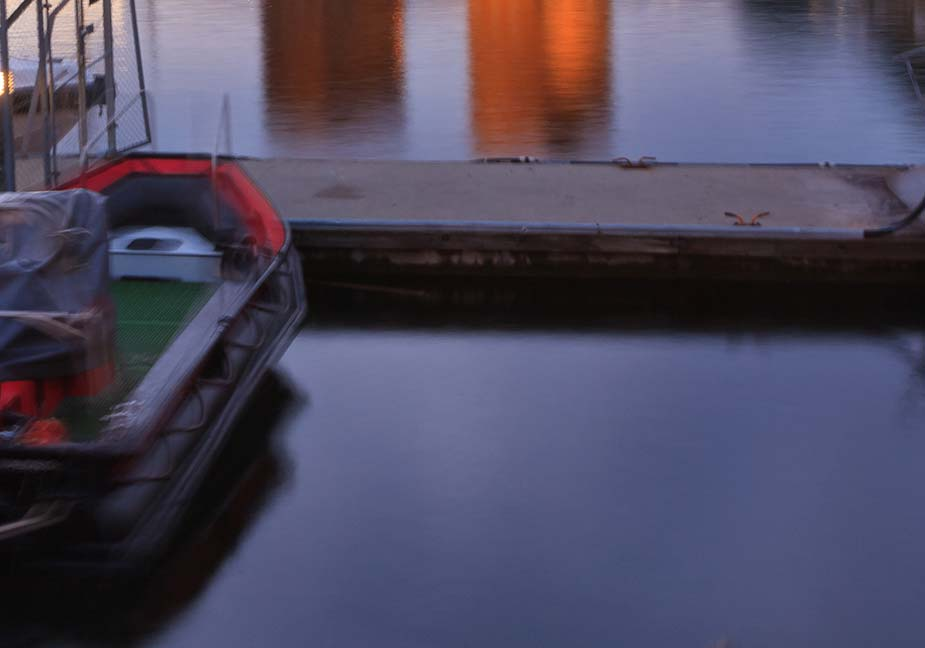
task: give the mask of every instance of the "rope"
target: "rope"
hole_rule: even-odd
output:
[[[95,311],[88,314],[75,315],[58,313],[38,313],[23,311],[0,311],[0,319],[12,319],[57,339],[62,340],[70,339],[85,340],[89,337],[73,325],[83,323],[96,315]],[[67,319],[70,323],[60,320]]]

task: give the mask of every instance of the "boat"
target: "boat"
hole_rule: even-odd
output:
[[[150,568],[168,548],[188,509],[256,385],[292,340],[306,310],[301,267],[286,224],[240,166],[230,159],[146,154],[126,157],[88,171],[56,191],[0,195],[0,552],[9,567],[136,574]]]

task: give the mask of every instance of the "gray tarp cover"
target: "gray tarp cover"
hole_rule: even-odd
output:
[[[100,341],[106,337],[98,331],[89,331],[87,339],[51,333],[17,313],[38,314],[67,322],[73,317],[85,327],[110,328],[112,310],[109,299],[107,220],[104,196],[84,190],[72,190],[40,193],[0,193],[0,381],[37,379],[78,374],[101,364]]]

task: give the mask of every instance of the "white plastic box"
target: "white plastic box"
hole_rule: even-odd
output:
[[[221,253],[215,250],[215,246],[192,228],[147,227],[116,230],[111,234],[109,243],[110,255],[110,274],[113,279],[136,278],[174,280],[188,282],[215,282],[221,279]]]

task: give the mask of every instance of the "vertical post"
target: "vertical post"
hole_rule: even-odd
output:
[[[45,187],[50,189],[53,180],[51,160],[52,135],[51,128],[51,115],[49,91],[50,84],[48,78],[48,59],[50,58],[47,53],[44,20],[43,0],[36,0],[36,10],[37,32],[39,55],[40,74],[42,81],[42,100],[44,110],[43,139],[43,160]]]
[[[78,98],[78,122],[79,148],[82,153],[88,142],[86,94],[86,63],[85,40],[84,0],[75,0],[75,15],[77,47],[77,76]]]
[[[112,0],[103,0],[104,42],[105,88],[105,97],[107,117],[107,155],[111,157],[117,153],[117,143],[115,118],[116,112],[115,99],[114,40],[112,6]]]
[[[148,104],[148,100],[143,69],[141,45],[140,42],[135,0],[129,0],[130,12],[136,59],[139,88],[139,92],[141,100],[147,143],[151,143],[152,139],[152,134]]]
[[[6,191],[14,191],[16,183],[15,174],[15,145],[13,123],[13,107],[12,86],[10,82],[10,67],[8,33],[9,24],[7,11],[6,0],[0,0],[0,72],[2,72],[2,95],[0,95],[0,118],[2,122],[3,150],[3,186]]]
[[[67,5],[67,0],[63,0],[54,10],[50,3],[46,2],[44,6],[45,14],[47,64],[46,69],[46,79],[48,83],[48,96],[49,102],[48,106],[50,127],[51,149],[52,187],[57,186],[59,175],[57,146],[58,142],[56,115],[56,84],[53,49],[53,36],[57,15]]]

